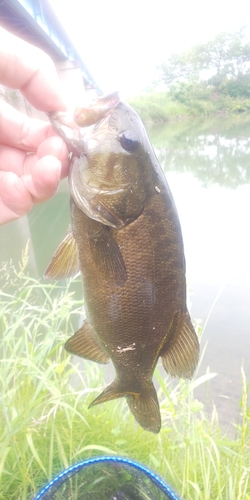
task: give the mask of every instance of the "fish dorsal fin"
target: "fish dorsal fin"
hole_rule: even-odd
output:
[[[105,364],[109,362],[109,358],[107,354],[103,351],[95,337],[94,330],[92,326],[85,320],[81,328],[66,342],[65,347],[66,350],[71,353],[78,356],[98,363]]]
[[[112,236],[108,227],[103,225],[99,225],[97,230],[89,230],[89,240],[91,244],[91,253],[93,258],[95,262],[99,262],[100,267],[105,274],[110,277],[113,277],[115,281],[118,286],[122,286],[126,282],[127,278],[127,273],[125,265],[120,249],[118,245]]]
[[[75,239],[73,235],[72,228],[70,227],[67,232],[64,238],[58,247],[51,260],[45,272],[44,278],[50,280],[58,280],[73,277],[79,272],[79,263],[78,256],[77,247]]]
[[[169,343],[168,336],[166,342],[161,351],[162,363],[167,373],[174,377],[178,377],[190,379],[192,376],[197,365],[199,357],[199,345],[197,336],[193,326],[188,312],[184,313],[178,313],[178,316],[173,319],[173,324],[175,324],[174,330],[171,334],[171,339]]]

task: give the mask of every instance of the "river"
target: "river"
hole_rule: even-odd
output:
[[[148,132],[164,171],[175,199],[182,227],[186,256],[189,306],[194,323],[203,326],[201,349],[204,354],[198,373],[200,376],[209,370],[218,374],[209,383],[204,391],[204,386],[196,391],[197,398],[203,401],[208,412],[216,405],[221,422],[226,426],[236,421],[241,397],[241,369],[243,365],[248,381],[250,381],[250,238],[249,224],[250,204],[250,118],[231,119],[220,117],[214,119],[164,124],[148,127]],[[21,253],[28,239],[30,239],[30,273],[36,277],[41,277],[55,249],[65,233],[70,221],[67,184],[64,180],[57,195],[46,203],[35,206],[28,216],[19,221],[0,227],[0,261],[12,259],[16,263],[21,257]]]

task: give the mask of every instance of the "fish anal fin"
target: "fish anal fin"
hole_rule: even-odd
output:
[[[71,337],[67,341],[65,345],[65,349],[69,352],[80,357],[93,361],[98,363],[105,364],[109,362],[109,358],[107,354],[103,351],[95,337],[93,327],[85,320],[82,327]]]
[[[174,377],[178,377],[182,378],[191,379],[197,365],[199,357],[199,342],[188,312],[178,314],[174,332],[172,332],[172,337],[169,343],[167,336],[165,345],[161,350],[160,354],[162,358],[162,363],[167,373]]]
[[[72,228],[70,227],[67,232],[64,238],[58,247],[51,260],[44,274],[44,278],[48,280],[58,280],[67,278],[75,276],[79,271],[79,263],[78,256],[77,247],[75,239],[73,235]]]
[[[89,408],[102,403],[116,399],[121,397],[125,397],[128,405],[137,422],[146,430],[155,433],[159,433],[161,426],[161,421],[158,398],[157,399],[157,394],[152,382],[149,382],[147,387],[140,393],[135,393],[119,386],[119,382],[115,379],[90,405]]]

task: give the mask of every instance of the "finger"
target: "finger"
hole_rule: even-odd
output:
[[[38,158],[40,159],[45,156],[53,156],[60,160],[61,164],[61,179],[68,175],[69,166],[70,162],[68,150],[66,144],[61,137],[55,135],[50,137],[43,142],[38,148],[37,153]]]
[[[33,152],[37,150],[41,143],[51,136],[57,137],[57,134],[49,122],[36,119],[32,119],[16,110],[11,106],[3,101],[0,101],[0,139],[2,144],[20,149],[24,151]]]
[[[48,199],[52,197],[56,193],[60,181],[61,173],[61,165],[60,161],[56,158],[52,156],[46,156],[38,160],[34,164],[30,174],[23,175],[21,179],[24,185],[31,195],[34,203],[39,203]],[[35,156],[31,157],[30,161],[34,161]]]
[[[32,207],[33,203],[32,198],[30,194],[21,180],[14,173],[10,172],[0,172],[0,225],[1,225],[19,218],[27,213]]]
[[[20,177],[30,173],[35,163],[44,156],[50,155],[55,157],[61,161],[61,178],[67,177],[70,161],[66,145],[63,140],[58,136],[51,136],[42,143],[39,147],[36,155],[27,155],[27,153],[16,148],[0,145],[0,170],[12,172]]]
[[[0,145],[0,170],[2,171],[11,172],[15,173],[19,177],[25,173],[23,170],[25,164],[27,153],[18,149],[14,148],[8,146]]]
[[[66,106],[64,99],[60,91],[61,85],[53,62],[48,55],[39,49],[29,44],[23,40],[11,34],[2,28],[0,28],[0,57],[1,61],[0,72],[0,82],[5,85],[12,88],[20,89],[23,94],[33,106],[40,110],[46,111],[59,110],[65,110]]]

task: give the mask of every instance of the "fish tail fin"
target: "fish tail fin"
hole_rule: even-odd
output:
[[[140,394],[132,395],[127,395],[126,400],[131,412],[134,416],[137,421],[145,430],[155,433],[159,433],[161,426],[161,419],[158,399],[156,391],[154,386],[152,382],[149,382],[147,388],[143,390]]]
[[[116,378],[89,406],[90,408],[98,404],[125,396],[130,410],[139,424],[146,430],[156,433],[160,432],[161,424],[161,420],[158,400],[156,391],[152,382],[149,382],[147,388],[140,393],[136,394],[130,393],[130,390],[125,391],[120,389],[119,382]]]
[[[116,378],[111,384],[107,386],[101,394],[94,400],[92,402],[89,406],[89,408],[90,408],[98,404],[100,404],[115,399],[126,396],[128,392],[121,391],[118,380]]]
[[[177,321],[177,325],[171,342],[167,346],[165,352],[160,354],[162,358],[162,364],[165,369],[171,376],[191,379],[197,365],[199,357],[199,342],[188,312],[180,314]]]

